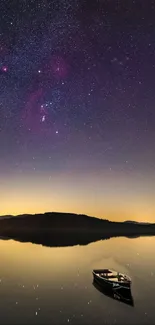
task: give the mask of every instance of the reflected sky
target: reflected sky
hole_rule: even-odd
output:
[[[49,248],[28,243],[19,243],[11,240],[7,241],[0,240],[0,257],[1,261],[0,284],[0,297],[1,301],[0,310],[1,318],[4,324],[23,324],[27,323],[32,324],[65,324],[69,323],[74,324],[125,324],[135,324],[136,321],[142,324],[154,324],[154,293],[155,287],[154,276],[154,269],[155,237],[145,237],[135,239],[119,238],[101,241],[84,246],[80,246],[61,248]],[[92,282],[92,268],[109,267],[123,272],[130,275],[133,281],[132,290],[135,306],[134,308],[111,299],[105,296],[93,287]]]

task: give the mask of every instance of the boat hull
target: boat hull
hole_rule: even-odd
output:
[[[99,291],[106,296],[107,296],[113,299],[118,301],[129,305],[133,307],[134,307],[134,301],[131,292],[131,290],[122,289],[116,290],[114,290],[108,286],[101,286],[94,278],[93,285],[98,291]]]

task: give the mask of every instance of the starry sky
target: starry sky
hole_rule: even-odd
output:
[[[20,1],[6,0],[1,2],[0,39],[0,215],[54,211],[82,213],[112,220],[122,220],[155,221],[155,102],[155,1],[121,0],[24,0]]]

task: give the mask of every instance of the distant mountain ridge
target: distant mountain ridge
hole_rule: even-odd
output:
[[[123,222],[126,223],[131,223],[135,224],[148,225],[152,223],[148,222],[141,222],[129,220]]]
[[[108,220],[90,216],[83,214],[68,213],[56,212],[44,212],[46,213],[32,214],[23,214],[15,216],[11,215],[0,216],[0,225],[8,225],[8,223],[11,225],[22,225],[26,227],[30,225],[34,225],[38,228],[39,225],[45,226],[43,227],[49,226],[53,228],[57,227],[60,228],[66,228],[71,227],[75,228],[79,226],[82,227],[88,227],[95,226],[95,228],[98,228],[98,226],[109,226],[107,227],[115,226],[115,227],[119,226],[119,227],[124,225],[126,228],[126,225],[131,226],[131,225],[135,226],[150,225],[152,226],[155,225],[153,222],[153,224],[146,222],[140,222],[129,220],[121,222],[111,221]]]
[[[70,229],[74,230],[81,229],[97,229],[110,222],[107,220],[105,220],[80,214],[67,213],[51,212],[45,212],[47,213],[39,214],[25,214],[14,216],[1,216],[0,219],[0,232],[1,234],[1,229],[7,228],[12,229],[15,227],[24,229],[28,229],[32,232],[32,229],[40,229],[41,231],[44,229],[56,230],[57,229],[61,230]]]
[[[102,219],[97,217],[85,215],[85,214],[66,213],[60,212],[44,212],[46,213],[32,214],[20,214],[15,216],[13,215],[8,215],[0,216],[0,221],[4,219],[18,218],[18,220],[21,218],[31,218],[40,220],[40,218],[44,218],[44,222],[48,220],[47,219],[53,222],[55,218],[60,218],[56,220],[62,222],[64,219],[71,222],[76,220],[77,217],[78,219],[78,221],[86,221],[86,219],[92,222],[100,222],[118,224],[125,224],[129,223],[129,224],[148,225],[154,225],[154,223],[152,224],[148,222],[140,222],[132,220],[128,220],[120,222],[118,221],[111,221],[107,219]]]

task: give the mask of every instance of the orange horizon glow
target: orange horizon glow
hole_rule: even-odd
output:
[[[154,185],[154,179],[148,178],[148,175],[141,175],[130,173],[125,175],[120,172],[91,172],[89,171],[84,173],[77,172],[55,173],[50,176],[44,173],[33,175],[16,175],[2,179],[2,185],[0,189],[1,200],[0,211],[0,215],[8,215],[31,214],[49,212],[64,212],[82,214],[117,221],[132,220],[146,222],[155,222]]]

